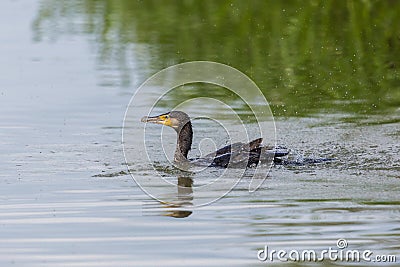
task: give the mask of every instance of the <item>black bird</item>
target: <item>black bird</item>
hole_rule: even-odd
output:
[[[177,144],[174,156],[175,162],[180,163],[188,162],[202,164],[207,164],[207,166],[227,168],[228,165],[238,167],[242,166],[249,167],[255,167],[259,162],[268,161],[280,162],[281,161],[280,157],[286,156],[288,154],[288,150],[283,147],[278,147],[262,146],[262,138],[256,139],[248,143],[242,143],[240,142],[225,146],[213,153],[209,154],[202,158],[188,159],[187,157],[192,145],[193,133],[190,117],[185,113],[181,111],[173,111],[153,117],[143,117],[140,121],[165,125],[173,128],[177,133]]]

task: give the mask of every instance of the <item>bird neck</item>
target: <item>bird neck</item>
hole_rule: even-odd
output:
[[[174,160],[179,162],[186,161],[187,159],[188,152],[190,151],[192,143],[192,140],[193,134],[191,122],[189,120],[184,126],[177,130],[177,145],[175,153]]]

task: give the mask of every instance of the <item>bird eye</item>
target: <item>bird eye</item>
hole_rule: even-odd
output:
[[[165,115],[165,118],[168,119],[169,119],[170,116],[169,115]]]

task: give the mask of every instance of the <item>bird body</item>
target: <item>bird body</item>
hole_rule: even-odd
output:
[[[177,144],[174,156],[175,163],[184,163],[188,162],[205,164],[211,167],[220,167],[225,168],[229,166],[238,167],[250,167],[257,166],[259,162],[266,162],[279,161],[279,158],[288,154],[288,149],[281,147],[276,148],[274,147],[262,146],[262,138],[256,139],[248,143],[244,143],[240,142],[228,145],[219,149],[213,153],[211,153],[202,158],[188,159],[188,153],[191,148],[193,137],[193,131],[189,116],[185,113],[181,111],[173,111],[153,117],[143,117],[140,121],[165,125],[173,128],[177,133]]]

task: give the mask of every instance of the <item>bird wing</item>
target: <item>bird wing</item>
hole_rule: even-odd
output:
[[[209,154],[204,157],[207,158],[213,158],[212,165],[223,167],[227,167],[229,163],[232,166],[238,166],[242,165],[246,166],[249,164],[249,160],[254,159],[258,161],[259,156],[261,149],[262,138],[259,138],[247,143],[238,142],[221,148],[215,152]],[[254,158],[255,155],[257,159]]]
[[[221,148],[214,152],[206,155],[205,157],[215,157],[226,154],[231,153],[245,151],[251,151],[256,149],[260,147],[263,139],[262,138],[258,138],[248,143],[236,142],[238,143],[231,144]]]

